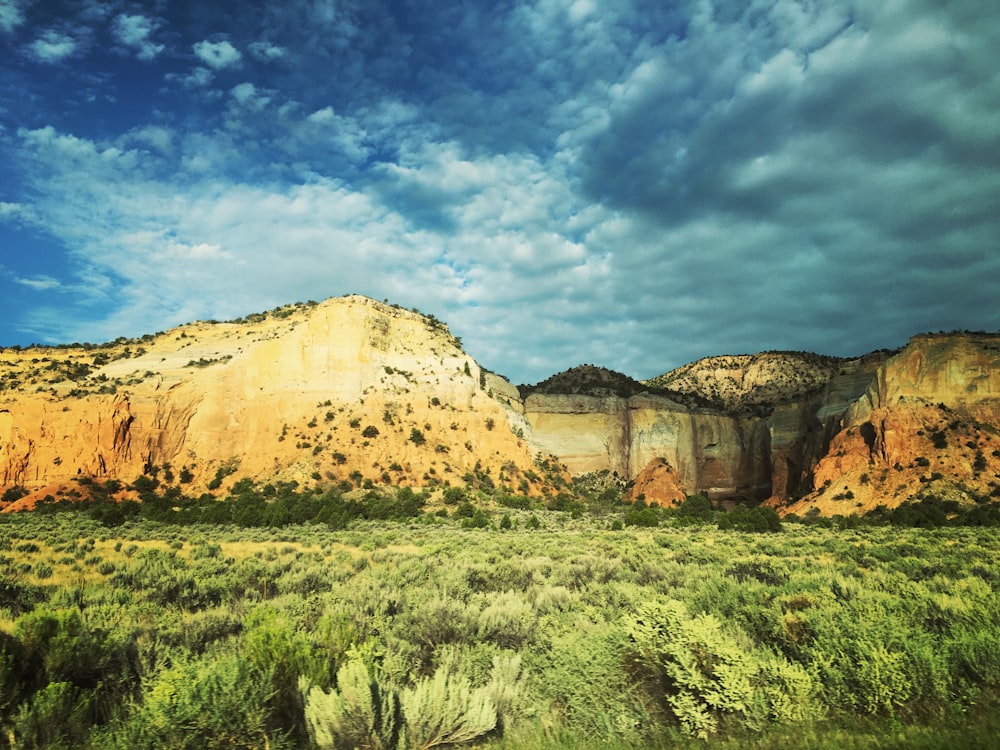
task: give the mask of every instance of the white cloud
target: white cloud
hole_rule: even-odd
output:
[[[63,285],[59,280],[45,275],[37,275],[30,277],[17,277],[13,280],[19,284],[30,288],[36,291],[48,291],[61,288]]]
[[[70,36],[53,30],[49,30],[43,33],[41,37],[30,44],[29,48],[34,57],[43,63],[57,63],[73,54],[77,47],[76,41]]]
[[[33,218],[34,214],[33,210],[29,206],[19,203],[0,201],[0,222],[8,222],[17,223],[23,221],[29,221]]]
[[[988,252],[1000,230],[996,108],[1000,87],[987,35],[959,25],[948,8],[936,12],[940,27],[920,21],[924,8],[908,1],[849,15],[846,4],[771,0],[737,13],[723,3],[637,5],[589,0],[540,0],[500,13],[466,4],[445,22],[430,5],[425,26],[404,39],[379,18],[347,35],[331,31],[355,18],[345,4],[326,4],[328,26],[315,29],[315,2],[303,0],[287,11],[267,10],[269,42],[201,42],[194,46],[198,67],[172,80],[205,88],[248,54],[253,64],[223,87],[195,92],[216,106],[158,113],[143,126],[94,140],[50,127],[18,131],[37,219],[71,250],[81,296],[102,301],[102,320],[66,333],[66,316],[37,314],[60,328],[59,340],[143,333],[190,319],[231,317],[292,300],[359,292],[427,310],[446,320],[485,364],[522,380],[541,379],[558,368],[589,360],[645,377],[703,355],[778,347],[844,353],[897,344],[918,329],[962,326],[933,320],[944,309],[993,322],[1000,256]],[[22,220],[23,203],[0,203],[0,219]]]
[[[231,97],[243,107],[255,111],[260,111],[271,101],[271,97],[260,90],[253,83],[245,82],[234,86],[230,91]]]
[[[258,59],[266,61],[272,61],[284,59],[288,53],[286,49],[266,41],[259,41],[251,43],[248,47],[252,55]]]
[[[238,65],[242,58],[241,53],[228,41],[212,42],[205,40],[192,45],[196,56],[212,69],[219,70]]]
[[[164,50],[164,45],[153,42],[150,37],[158,26],[157,22],[145,16],[137,15],[122,14],[116,17],[113,27],[113,32],[115,36],[122,44],[135,50],[139,59],[146,61],[154,59]]]
[[[336,121],[336,116],[332,107],[328,106],[310,114],[306,119],[310,122],[318,124],[331,123]]]
[[[12,32],[15,28],[23,23],[24,19],[23,13],[18,0],[0,0],[0,31],[7,33]]]
[[[125,140],[142,144],[152,147],[162,154],[170,154],[173,150],[174,134],[170,129],[158,126],[150,125],[133,129],[126,134]]]
[[[186,88],[192,89],[205,88],[211,83],[214,77],[213,71],[207,67],[197,66],[186,75],[172,74],[174,73],[167,74],[166,80],[171,81],[177,80]]]

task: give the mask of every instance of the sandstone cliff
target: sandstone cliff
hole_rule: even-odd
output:
[[[903,350],[880,365],[866,390],[844,410],[841,427],[832,437],[826,451],[819,455],[813,470],[812,491],[787,509],[804,514],[814,509],[827,515],[863,512],[882,504],[892,508],[901,502],[930,496],[962,502],[983,502],[1000,494],[1000,335],[960,333],[915,336]]]
[[[423,486],[447,482],[458,484],[478,473],[519,486],[534,465],[533,452],[517,434],[527,425],[510,403],[518,401],[516,390],[502,379],[481,370],[442,323],[422,315],[358,296],[284,308],[230,323],[200,322],[135,341],[120,340],[104,347],[74,346],[55,349],[4,350],[0,358],[0,486],[41,487],[80,475],[129,481],[155,467],[168,467],[195,492],[215,482],[245,477],[263,481],[365,481]]]
[[[0,491],[17,486],[41,492],[81,476],[130,482],[144,473],[158,472],[191,493],[221,489],[244,476],[258,481],[341,482],[420,486],[487,484],[534,496],[551,490],[551,462],[536,459],[552,454],[574,476],[603,471],[633,483],[629,496],[670,504],[698,491],[717,498],[765,498],[785,512],[852,513],[930,495],[972,503],[1000,493],[1000,334],[917,335],[899,352],[880,351],[853,360],[783,352],[707,358],[643,383],[600,367],[580,366],[535,385],[517,387],[480,367],[437,319],[358,296],[287,306],[227,323],[200,322],[136,339],[106,344],[0,350]]]
[[[1000,336],[985,334],[917,335],[899,352],[880,351],[852,360],[797,353],[770,352],[754,356],[709,357],[641,384],[615,373],[594,373],[578,368],[522,391],[532,443],[560,458],[574,475],[609,469],[637,482],[631,496],[641,491],[649,501],[676,503],[678,487],[687,494],[701,492],[713,497],[757,497],[791,512],[853,513],[921,497],[932,491],[967,503],[997,493],[1000,464]]]

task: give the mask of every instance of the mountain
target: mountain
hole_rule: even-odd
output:
[[[507,483],[526,492],[540,491],[532,449],[518,434],[526,428],[520,415],[504,403],[520,401],[515,388],[468,357],[444,324],[431,317],[359,296],[281,308],[230,323],[200,322],[134,340],[121,339],[106,345],[4,350],[0,360],[0,487],[45,488],[81,476],[128,481],[165,467],[195,491],[218,488],[244,477],[259,481],[349,481],[419,486],[482,481]]]
[[[628,382],[627,390],[577,386],[595,380],[572,371],[549,379],[536,390],[521,388],[531,439],[542,449],[560,457],[574,475],[606,470],[635,481],[631,495],[669,504],[697,491],[713,497],[762,499],[789,511],[851,514],[930,495],[969,503],[1000,494],[1000,335],[965,333],[914,336],[901,350],[876,352],[851,360],[794,352],[781,352],[705,358],[640,384],[609,375],[601,376],[605,382]]]
[[[929,495],[971,503],[1000,493],[1000,335],[980,333],[919,335],[902,348],[847,360],[799,352],[709,357],[643,382],[604,368],[584,364],[531,386],[517,386],[477,365],[442,321],[397,306],[350,296],[289,306],[225,323],[202,321],[132,340],[0,351],[0,491],[9,502],[25,489],[37,497],[66,491],[75,477],[131,482],[145,473],[182,485],[187,493],[224,492],[236,481],[428,486],[472,485],[537,496],[564,490],[568,478],[605,473],[630,488],[629,495],[670,505],[697,491],[716,498],[750,498],[793,512],[852,513]]]

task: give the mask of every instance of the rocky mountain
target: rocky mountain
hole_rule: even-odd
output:
[[[220,488],[243,476],[259,481],[348,481],[423,486],[450,483],[504,482],[527,493],[540,491],[532,447],[523,439],[524,419],[507,404],[520,402],[512,385],[479,367],[439,320],[355,295],[320,303],[295,305],[228,323],[200,322],[132,341],[121,339],[108,345],[4,350],[0,356],[0,488],[19,486],[40,492],[78,476],[129,480],[164,467],[192,492]]]
[[[129,482],[146,473],[177,484],[190,493],[221,492],[240,478],[269,482],[487,486],[535,496],[555,492],[569,477],[604,472],[630,488],[630,496],[670,504],[698,491],[716,498],[754,498],[794,512],[852,513],[929,494],[971,502],[1000,492],[1000,335],[963,333],[916,336],[903,348],[848,360],[790,351],[706,358],[644,382],[590,364],[574,368],[533,386],[514,386],[477,365],[442,321],[356,295],[322,302],[293,305],[223,323],[203,321],[129,341],[0,351],[0,492],[23,488],[37,496],[58,492],[78,477]]]
[[[578,368],[521,391],[533,443],[563,460],[573,475],[606,470],[634,480],[631,494],[670,505],[686,494],[700,492],[716,498],[756,498],[801,514],[815,508],[826,514],[865,512],[880,504],[891,506],[931,494],[967,502],[1000,494],[1000,398],[1000,335],[958,333],[916,336],[901,350],[876,352],[851,360],[791,352],[706,358],[642,383],[609,374],[582,376]],[[953,433],[948,441],[939,437],[942,431]]]

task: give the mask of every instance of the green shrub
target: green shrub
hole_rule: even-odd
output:
[[[710,614],[690,616],[683,602],[670,600],[665,602],[652,602],[642,605],[635,616],[628,619],[626,627],[634,642],[638,660],[645,665],[655,667],[664,677],[668,686],[666,701],[684,731],[692,735],[704,738],[715,732],[724,718],[733,717],[750,729],[759,729],[769,722],[796,721],[817,715],[812,699],[813,687],[809,674],[802,668],[769,653],[756,650],[725,632],[720,621]]]
[[[432,677],[419,680],[414,686],[403,690],[400,699],[404,721],[404,734],[407,742],[405,746],[417,750],[428,750],[435,747],[468,743],[493,730],[497,724],[497,711],[489,687],[483,687],[473,690],[465,677],[454,674],[446,664],[437,669]]]
[[[169,667],[156,674],[144,691],[142,703],[126,722],[105,732],[96,746],[118,750],[156,750],[163,747],[181,750],[207,750],[277,748],[286,747],[281,734],[268,726],[268,703],[272,694],[272,675],[250,664],[237,652],[194,660],[178,659]]]
[[[327,692],[311,684],[305,677],[300,680],[300,690],[304,697],[305,717],[310,738],[322,750],[332,750],[339,747],[358,747],[376,750],[393,750],[397,746],[400,718],[399,699],[395,692],[383,688],[371,677],[365,664],[357,657],[346,662],[337,672],[335,689]]]

